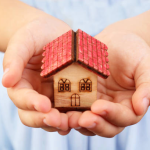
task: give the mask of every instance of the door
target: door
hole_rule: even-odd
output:
[[[74,93],[71,97],[71,106],[80,106],[80,96],[79,95],[75,93],[75,95]]]

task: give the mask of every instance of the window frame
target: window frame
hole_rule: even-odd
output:
[[[84,78],[80,80],[79,85],[79,92],[92,92],[92,81],[91,80],[87,78]],[[88,91],[87,88],[87,87],[91,87],[90,88]],[[84,87],[84,89],[84,90],[81,89]],[[83,83],[84,85],[83,87]],[[83,82],[82,83],[82,81],[83,81]],[[88,85],[89,86],[87,86],[87,85]]]
[[[71,84],[70,80],[65,78],[61,78],[58,82],[58,92],[71,92]],[[61,86],[63,85],[63,90],[61,90]],[[65,89],[69,88],[68,89],[68,90]],[[66,82],[67,82],[67,83],[66,84]],[[67,88],[67,86],[68,86],[68,87]]]

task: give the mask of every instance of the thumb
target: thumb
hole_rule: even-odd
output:
[[[13,37],[10,41],[7,48],[6,52],[4,56],[3,63],[3,68],[4,72],[2,80],[3,87],[4,86],[8,88],[14,86],[20,79],[22,75],[22,73],[27,63],[34,53],[34,43],[33,39],[30,33],[24,30],[19,30]]]
[[[135,72],[135,78],[134,76],[136,88],[135,94],[134,92],[132,99],[133,107],[135,111],[136,114],[139,115],[144,115],[146,112],[149,106],[150,102],[150,57],[149,55],[145,57],[140,63],[137,68]]]
[[[50,16],[50,19],[38,19],[33,21],[19,30],[18,31],[13,37],[9,43],[5,54],[3,63],[4,73],[2,81],[2,83],[6,88],[11,87],[17,83],[20,79],[23,71],[27,63],[33,55],[37,55],[41,54],[42,47],[49,42],[71,29],[68,25],[57,19],[51,18]]]

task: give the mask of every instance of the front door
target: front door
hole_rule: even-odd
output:
[[[80,96],[79,95],[75,93],[75,95],[74,93],[71,97],[71,106],[80,106]]]

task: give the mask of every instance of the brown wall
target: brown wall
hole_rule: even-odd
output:
[[[97,75],[91,72],[79,65],[75,63],[74,63],[71,65],[59,72],[55,75],[54,76],[54,98],[55,104],[54,102],[55,107],[70,107],[71,105],[71,95],[75,93],[77,93],[80,97],[80,107],[87,107],[91,106],[91,105],[97,98]],[[92,82],[92,92],[79,92],[79,81],[84,78],[87,78],[91,80]],[[65,78],[70,80],[71,84],[71,92],[58,92],[58,82],[61,78]]]

